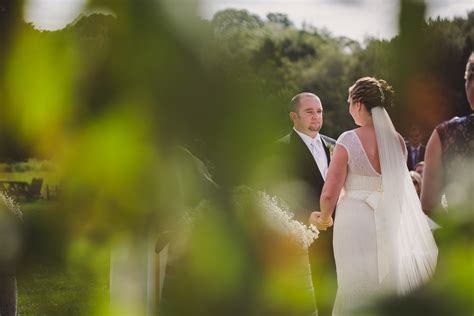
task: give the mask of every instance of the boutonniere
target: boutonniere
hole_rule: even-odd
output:
[[[326,145],[325,145],[328,150],[329,150],[330,158],[332,158],[335,146],[334,144],[330,143],[326,143]]]

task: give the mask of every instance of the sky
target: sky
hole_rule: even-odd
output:
[[[398,33],[398,1],[392,0],[201,0],[199,5],[198,14],[204,18],[211,19],[214,13],[225,8],[246,9],[264,18],[268,12],[278,12],[287,14],[292,21],[299,27],[304,23],[313,25],[318,28],[325,28],[337,36],[346,36],[361,41],[368,36],[378,38],[390,39]],[[82,11],[87,0],[29,0],[25,6],[24,15],[26,21],[34,23],[37,28],[50,30],[61,29],[76,18]],[[426,16],[433,17],[439,16],[451,18],[455,16],[466,17],[469,10],[474,10],[474,0],[427,0],[428,7]]]

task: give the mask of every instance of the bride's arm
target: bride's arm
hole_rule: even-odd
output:
[[[333,157],[331,160],[326,179],[322,192],[320,200],[321,215],[320,222],[330,222],[332,214],[333,213],[339,196],[345,181],[347,174],[348,154],[344,146],[338,144],[335,148]]]

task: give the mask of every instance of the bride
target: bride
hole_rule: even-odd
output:
[[[423,284],[434,272],[438,251],[406,166],[406,149],[403,139],[395,130],[385,108],[391,106],[393,101],[393,90],[385,81],[369,77],[365,77],[358,80],[349,90],[349,111],[359,128],[345,132],[338,138],[321,197],[321,212],[313,212],[310,221],[320,229],[324,230],[333,224],[331,215],[336,207],[333,243],[337,271],[338,289],[332,315],[350,315],[352,311],[381,295],[398,294],[405,294]]]

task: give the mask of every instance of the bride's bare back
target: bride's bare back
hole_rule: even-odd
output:
[[[369,125],[363,127],[357,128],[355,131],[360,141],[369,161],[373,168],[377,173],[381,174],[380,161],[377,146],[377,142],[375,132],[373,125]]]
[[[375,131],[373,125],[368,125],[355,129],[355,133],[356,133],[360,141],[370,163],[373,168],[377,173],[381,174],[381,169],[380,162],[377,145],[377,141]],[[399,133],[398,135],[399,139],[402,150],[405,156],[407,151],[405,143],[403,138]]]

